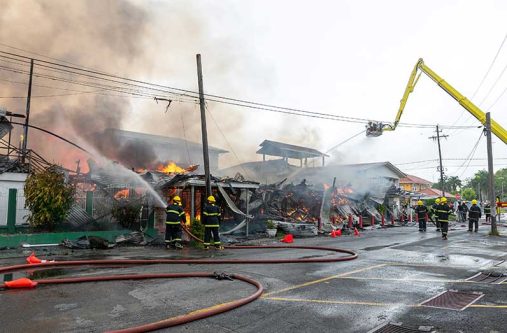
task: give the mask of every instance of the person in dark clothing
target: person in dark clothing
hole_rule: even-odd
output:
[[[428,210],[421,200],[419,200],[415,209],[415,211],[417,215],[419,226],[419,231],[422,232],[426,232],[426,221]]]
[[[461,219],[462,222],[466,222],[467,219],[468,207],[466,203],[466,201],[463,201],[461,205],[461,208],[460,213],[462,214]]]
[[[185,213],[182,207],[181,200],[180,196],[174,196],[171,203],[167,206],[166,211],[166,223],[165,238],[165,242],[167,249],[172,247],[181,249],[183,247],[181,244],[181,236],[182,232],[181,223],[185,223],[186,218]]]
[[[443,197],[442,197],[440,201],[440,203],[437,207],[437,211],[438,221],[439,221],[441,226],[442,238],[443,240],[447,240],[448,230],[449,219],[449,215],[453,215],[452,210],[447,203],[447,198]]]
[[[465,220],[463,220],[463,216],[462,211],[463,213],[463,207],[461,202],[458,202],[457,211],[458,222],[465,222]]]
[[[475,226],[474,231],[477,232],[478,230],[478,222],[481,216],[481,210],[477,205],[477,200],[473,199],[475,200],[472,200],[472,206],[470,207],[469,214],[469,226],[468,231],[472,233],[472,227]]]
[[[488,200],[485,204],[484,209],[485,218],[486,222],[491,222],[491,205]]]
[[[434,201],[436,202],[431,206],[431,211],[436,227],[436,231],[439,232],[441,231],[441,227],[440,223],[438,219],[437,209],[440,203],[440,198],[438,198]]]
[[[219,229],[221,216],[220,209],[216,204],[215,206],[216,200],[212,195],[207,198],[208,204],[204,207],[203,214],[203,224],[205,228],[204,239],[204,245],[205,249],[209,249],[209,245],[213,245],[218,249],[223,249],[219,236]]]

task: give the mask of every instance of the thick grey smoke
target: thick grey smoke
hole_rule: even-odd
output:
[[[218,91],[230,96],[242,96],[237,80],[237,73],[245,73],[240,61],[254,61],[231,47],[240,41],[210,35],[208,31],[209,19],[203,12],[184,2],[164,2],[113,0],[27,0],[23,1],[3,1],[0,13],[0,42],[87,67],[123,76],[195,90],[197,85],[195,62],[195,53],[203,53],[205,82],[205,90]],[[150,98],[123,98],[108,90],[100,91],[98,95],[81,91],[96,91],[101,89],[74,85],[36,76],[32,92],[31,123],[57,133],[79,144],[90,145],[109,158],[137,164],[139,159],[146,159],[148,163],[157,158],[147,146],[138,145],[125,147],[122,143],[95,135],[110,127],[183,138],[196,142],[201,141],[201,134],[198,105],[176,96],[168,112],[164,113],[165,105],[157,104]],[[243,161],[255,159],[255,150],[263,138],[244,137],[242,126],[257,126],[257,124],[245,123],[243,115],[235,107],[210,104],[208,115],[209,144],[228,150],[234,149]],[[71,168],[76,160],[88,158],[70,146],[31,129],[28,138],[29,146],[53,162],[60,163]],[[0,70],[0,78],[11,82],[0,81],[0,96],[26,96],[28,75]],[[311,130],[294,131],[294,121],[291,125],[272,135],[268,139],[313,145],[319,142],[318,132]],[[26,101],[20,98],[1,100],[2,105],[15,112],[24,113]],[[0,60],[0,66],[8,66],[27,71],[28,65],[11,63]],[[57,75],[37,64],[36,71],[40,75]],[[239,163],[232,154],[227,154],[225,164]],[[264,80],[259,80],[259,89],[270,89]],[[0,49],[17,53],[23,52],[0,45]],[[75,76],[59,73],[59,77],[74,80]],[[13,136],[13,142],[19,141],[19,127]],[[47,86],[68,90],[53,90]],[[226,141],[221,133],[228,135]],[[208,82],[212,88],[206,90]]]

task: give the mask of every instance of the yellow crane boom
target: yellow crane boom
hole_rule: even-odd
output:
[[[425,73],[428,76],[470,113],[484,125],[486,121],[486,115],[483,111],[464,96],[427,66],[425,64],[422,58],[420,58],[414,67],[411,73],[398,110],[395,120],[393,124],[385,124],[374,122],[370,122],[367,127],[367,135],[372,136],[376,136],[381,135],[383,131],[394,131],[399,123],[401,117],[407,102],[408,97],[413,91],[420,77],[421,73]],[[493,120],[491,120],[491,131],[501,140],[507,144],[507,132],[503,127]]]

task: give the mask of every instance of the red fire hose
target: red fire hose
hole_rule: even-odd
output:
[[[36,280],[37,284],[55,284],[123,280],[134,280],[168,278],[228,278],[237,279],[255,286],[258,291],[246,297],[229,302],[220,306],[202,310],[134,327],[112,331],[124,333],[145,332],[179,325],[235,309],[260,297],[263,291],[263,287],[259,282],[244,276],[233,274],[229,276],[206,272],[195,272],[191,273],[140,274],[115,275],[86,277],[72,277],[57,279]],[[5,273],[28,269],[54,267],[90,265],[88,266],[126,265],[176,264],[280,264],[285,263],[336,262],[352,260],[357,258],[357,254],[349,250],[326,247],[308,246],[227,246],[226,249],[264,249],[268,248],[283,249],[287,248],[294,249],[303,249],[329,251],[350,254],[346,256],[336,256],[325,258],[281,259],[249,259],[245,260],[235,259],[218,259],[214,260],[202,259],[136,259],[63,261],[16,265],[7,267],[0,267],[0,273]],[[185,230],[198,241],[201,241],[189,232]],[[0,288],[5,288],[6,284],[0,284]]]

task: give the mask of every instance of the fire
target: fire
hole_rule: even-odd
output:
[[[115,200],[116,199],[127,198],[129,195],[129,189],[124,189],[119,191],[114,195]]]
[[[169,163],[165,165],[161,164],[158,165],[156,169],[156,170],[167,174],[178,173],[185,173],[188,171],[185,169],[180,167],[173,162],[169,162]]]

